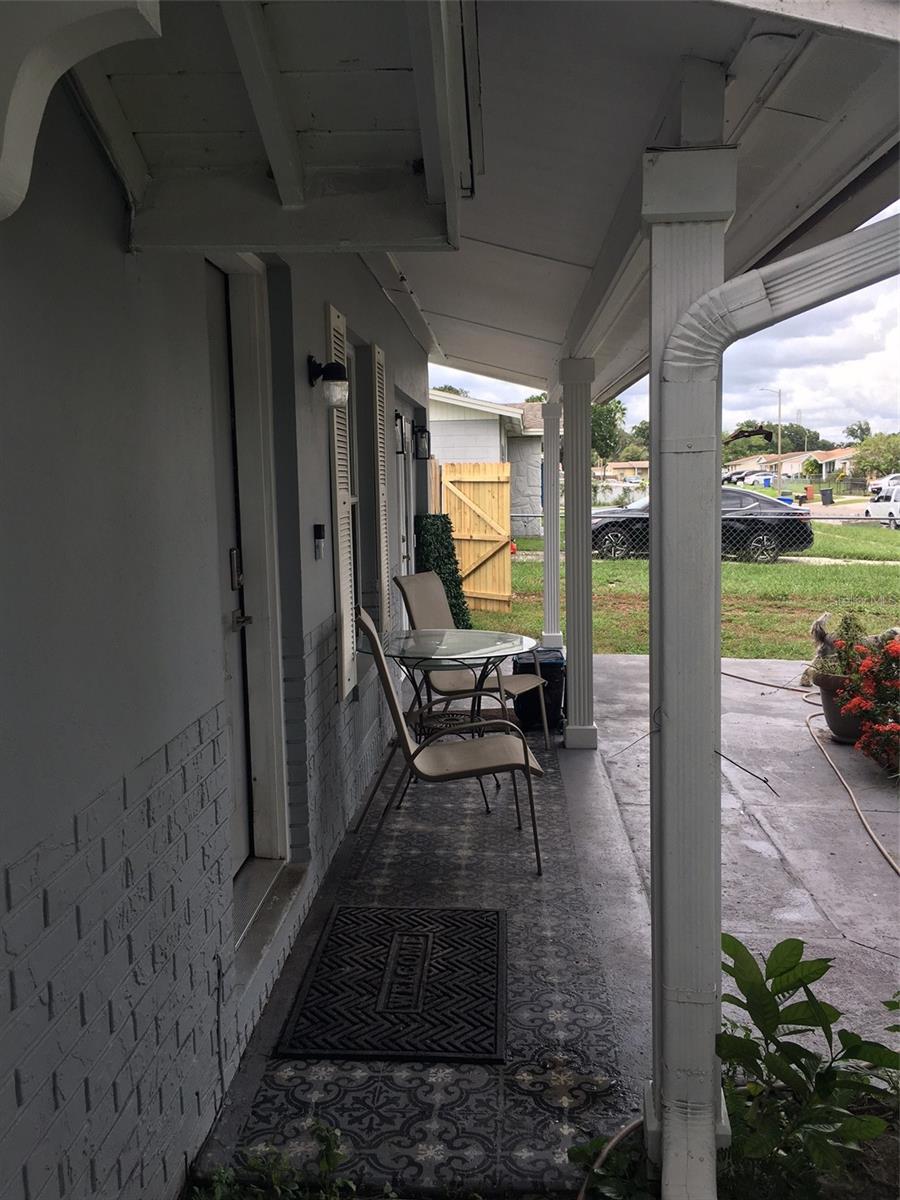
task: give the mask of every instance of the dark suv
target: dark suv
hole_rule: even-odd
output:
[[[798,553],[813,546],[813,534],[808,509],[792,507],[775,499],[733,487],[722,487],[722,556],[763,563],[774,562],[782,553]],[[592,509],[592,552],[594,558],[617,559],[649,556],[649,497],[625,506]]]

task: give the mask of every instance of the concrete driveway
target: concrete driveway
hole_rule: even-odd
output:
[[[730,763],[723,762],[723,927],[761,953],[788,936],[802,937],[813,954],[834,958],[834,968],[819,986],[820,994],[846,1013],[846,1026],[880,1037],[889,1018],[881,1004],[900,986],[900,879],[869,838],[848,797],[805,724],[816,710],[799,693],[776,690],[773,683],[797,686],[804,664],[787,660],[723,660],[723,670],[758,682],[723,677],[722,750],[728,757],[768,779],[772,789]],[[625,891],[636,915],[630,934],[643,937],[649,879],[649,738],[630,744],[647,732],[648,658],[641,656],[607,655],[594,658],[595,694],[603,770],[611,799],[605,817],[614,838],[624,830],[635,874],[623,880],[621,861],[607,883]],[[895,781],[851,747],[834,744],[825,731],[818,734],[850,783],[869,822],[895,858],[900,858],[900,799]],[[639,997],[621,997],[625,1020],[646,1020]],[[570,797],[574,784],[564,767],[572,752],[559,755]],[[813,728],[824,729],[822,720],[813,720]],[[607,963],[607,979],[617,975]]]

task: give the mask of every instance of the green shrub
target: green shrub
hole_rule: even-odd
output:
[[[419,514],[415,519],[416,553],[416,572],[434,571],[442,581],[456,627],[467,629],[473,627],[467,602],[463,592],[460,571],[452,536],[452,527],[449,516],[445,514]]]

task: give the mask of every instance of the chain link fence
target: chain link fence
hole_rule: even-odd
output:
[[[900,549],[900,512],[888,511],[875,513],[876,505],[871,506],[869,516],[852,514],[811,514],[809,510],[759,496],[743,510],[723,510],[721,527],[722,557],[727,560],[757,563],[769,563],[799,555],[816,555],[816,533],[822,538],[823,530],[841,527],[864,529],[885,527],[898,531],[898,549]],[[649,512],[638,507],[615,514],[595,516],[592,522],[592,552],[595,560],[649,558]],[[823,557],[829,557],[826,546],[821,552]],[[748,500],[754,493],[747,493]]]

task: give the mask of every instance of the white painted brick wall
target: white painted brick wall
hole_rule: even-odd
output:
[[[187,1165],[208,1130],[225,1079],[234,1071],[239,1048],[233,963],[227,748],[219,705],[196,720],[73,815],[16,862],[3,864],[0,893],[0,1196],[4,1200],[74,1200],[91,1197],[167,1200],[181,1190]]]

